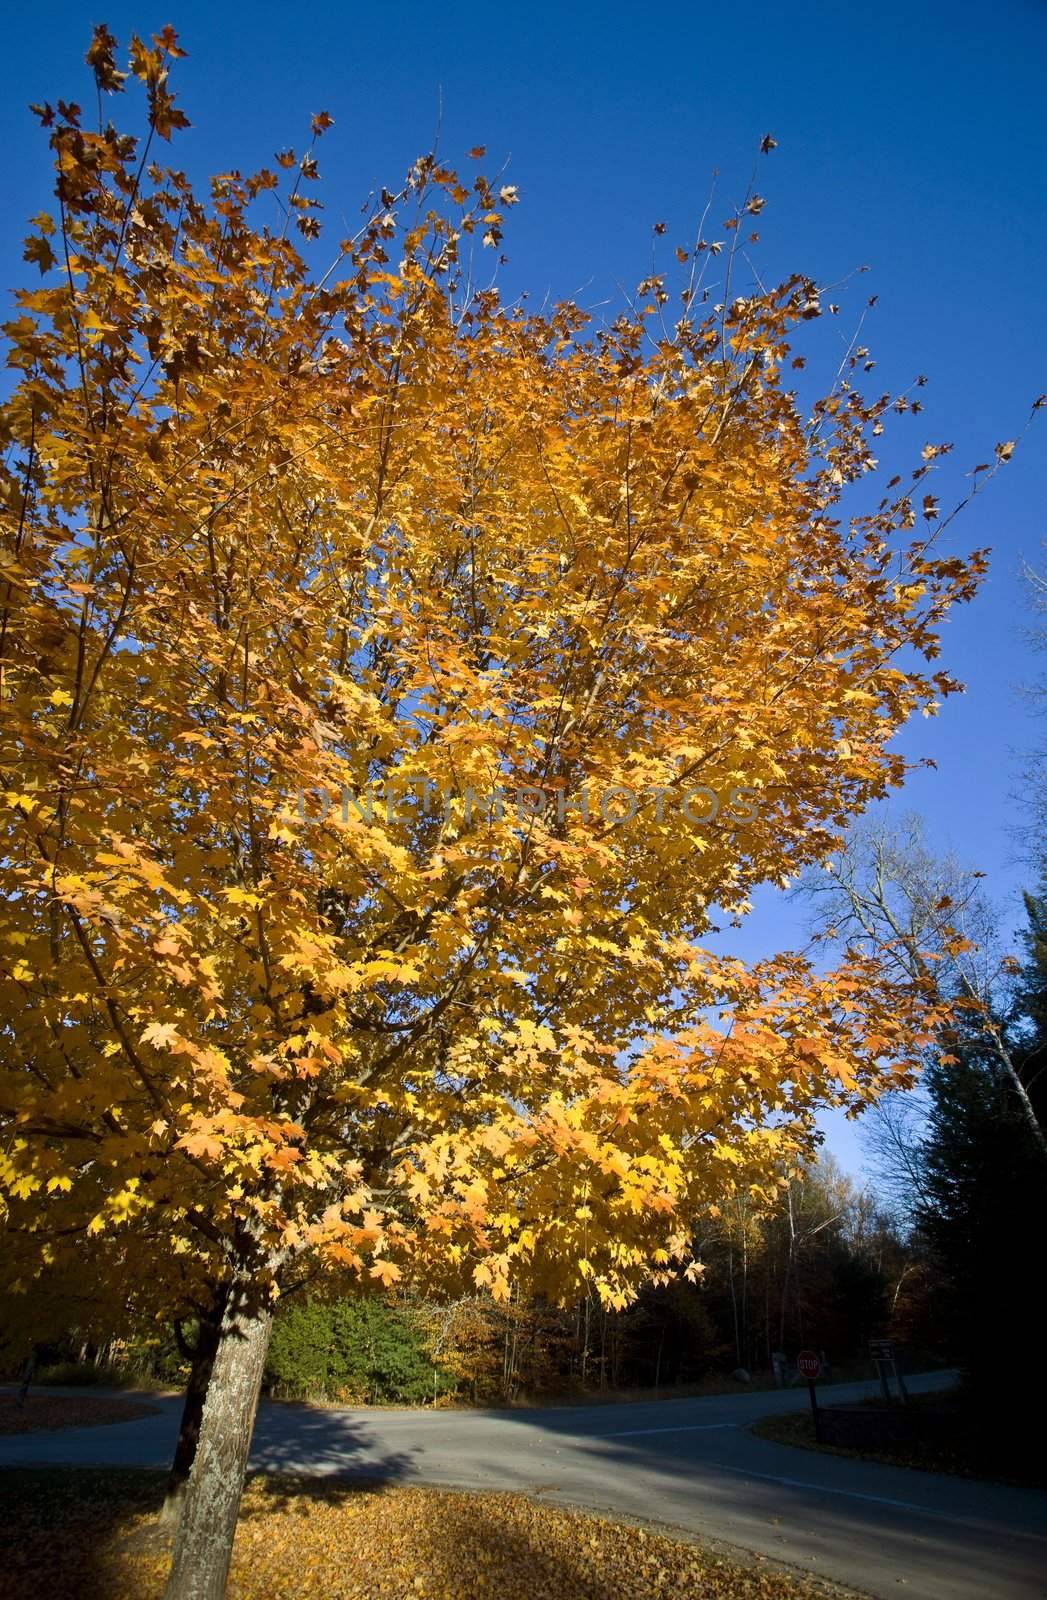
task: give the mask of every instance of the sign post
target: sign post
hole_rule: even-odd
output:
[[[875,1365],[880,1382],[885,1404],[889,1405],[893,1402],[888,1378],[892,1372],[903,1404],[908,1404],[908,1395],[897,1364],[897,1356],[893,1341],[886,1339],[874,1339],[869,1342],[870,1356]]]
[[[821,1360],[815,1351],[805,1350],[800,1352],[797,1358],[797,1369],[800,1375],[807,1380],[811,1407],[815,1441],[820,1444],[820,1418],[815,1385],[822,1368]]]

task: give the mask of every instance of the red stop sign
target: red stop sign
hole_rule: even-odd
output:
[[[816,1352],[805,1350],[800,1352],[797,1358],[797,1370],[802,1377],[809,1381],[817,1379],[821,1371],[821,1361]]]

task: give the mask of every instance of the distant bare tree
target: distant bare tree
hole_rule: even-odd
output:
[[[888,1212],[900,1221],[911,1222],[927,1198],[925,1162],[926,1121],[928,1108],[924,1094],[918,1089],[884,1095],[866,1114],[863,1144],[871,1160],[878,1195]]]
[[[851,830],[844,845],[820,870],[806,875],[799,886],[816,908],[816,937],[868,950],[876,949],[908,979],[928,984],[966,1013],[970,1027],[977,1030],[1009,1082],[1034,1140],[1047,1159],[1047,1136],[1038,1119],[1008,1036],[1004,1020],[1018,967],[1015,957],[1001,948],[996,914],[982,888],[983,873],[964,868],[950,856],[936,857],[926,847],[921,819],[911,813],[895,824],[867,819]]]

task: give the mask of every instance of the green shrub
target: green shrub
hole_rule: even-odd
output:
[[[116,1375],[112,1369],[99,1367],[92,1362],[71,1360],[40,1365],[35,1368],[32,1379],[32,1386],[91,1386],[95,1385],[116,1386]]]
[[[271,1391],[290,1397],[320,1396],[350,1402],[421,1403],[455,1388],[455,1379],[432,1362],[409,1313],[373,1298],[348,1298],[329,1303],[303,1301],[289,1303],[276,1318],[266,1366],[266,1381]]]

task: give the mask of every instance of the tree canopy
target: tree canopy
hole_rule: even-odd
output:
[[[791,328],[812,314],[815,286],[803,279],[710,312],[701,305],[702,253],[688,264],[681,313],[669,328],[661,278],[609,327],[591,329],[571,304],[539,316],[471,287],[463,245],[497,237],[513,193],[422,159],[318,278],[289,233],[316,234],[315,157],[282,153],[275,172],[217,177],[207,202],[110,125],[87,133],[76,107],[40,108],[55,153],[59,218],[39,217],[26,249],[49,281],[24,293],[8,335],[21,382],[5,408],[3,679],[6,1105],[19,1135],[7,1151],[7,1187],[38,1216],[81,1214],[89,1234],[156,1212],[180,1252],[223,1255],[245,1234],[275,1256],[317,1248],[385,1283],[418,1258],[430,1269],[481,1254],[476,1276],[495,1285],[538,1258],[552,1277],[594,1273],[613,1295],[652,1251],[682,1251],[688,1213],[740,1178],[760,1180],[809,1137],[816,1104],[875,1086],[885,1057],[910,1060],[909,1014],[868,969],[817,976],[792,957],[749,971],[702,948],[712,906],[738,911],[756,884],[782,881],[826,849],[832,829],[902,775],[888,735],[952,684],[899,663],[904,645],[935,655],[934,623],[973,584],[972,567],[910,543],[900,559],[894,534],[914,517],[906,493],[849,522],[833,514],[843,486],[872,470],[869,435],[887,408],[842,383],[808,428],[785,384]],[[160,139],[179,123],[166,86],[172,37],[132,51]],[[251,220],[284,171],[284,229]],[[117,88],[110,45],[98,34],[91,58],[102,91]],[[707,1018],[725,1005],[737,1013],[727,1034]]]
[[[861,397],[855,355],[809,414],[789,386],[794,338],[822,309],[811,278],[741,293],[739,247],[764,201],[752,191],[727,221],[728,249],[701,239],[599,325],[570,302],[537,312],[477,283],[498,250],[516,189],[426,155],[335,245],[321,231],[315,147],[332,118],[314,115],[310,145],[253,174],[222,173],[202,196],[158,153],[185,120],[169,90],[175,35],[131,41],[130,77],[149,101],[144,142],[106,121],[107,97],[124,89],[111,34],[98,28],[89,55],[101,114],[95,131],[75,104],[37,107],[55,159],[56,208],[35,218],[25,256],[42,274],[5,328],[18,383],[3,408],[0,754],[6,797],[0,850],[3,1178],[19,1283],[92,1240],[125,1239],[124,1267],[173,1301],[234,1280],[256,1305],[278,1284],[321,1265],[383,1287],[409,1277],[437,1289],[467,1280],[503,1296],[514,1279],[563,1297],[587,1285],[612,1305],[688,1254],[694,1218],[738,1190],[769,1195],[816,1142],[815,1113],[907,1081],[935,1012],[924,988],[858,951],[828,972],[791,953],[749,968],[709,948],[712,921],[823,856],[845,821],[904,777],[892,734],[957,686],[935,663],[940,619],[973,591],[984,562],[934,552],[935,497],[897,479],[873,489],[875,438],[906,397]],[[913,477],[920,486],[940,448],[927,445]]]

